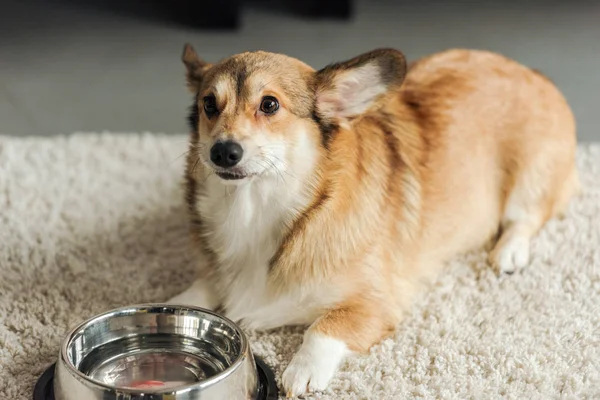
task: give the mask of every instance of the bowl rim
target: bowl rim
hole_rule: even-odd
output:
[[[180,394],[194,390],[202,390],[219,382],[235,372],[244,362],[244,356],[253,357],[246,335],[238,325],[228,318],[204,308],[186,305],[182,305],[163,303],[141,303],[112,309],[98,314],[82,322],[68,332],[65,336],[61,345],[59,361],[71,375],[81,379],[90,385],[116,393],[144,394],[163,395],[173,395]],[[211,315],[227,323],[234,328],[241,340],[241,345],[239,353],[230,366],[223,371],[205,380],[163,390],[156,390],[150,391],[142,389],[124,388],[108,385],[99,381],[95,380],[78,370],[70,360],[68,354],[68,347],[75,335],[83,329],[96,322],[110,317],[117,314],[129,311],[135,313],[145,309],[158,309],[171,309],[188,310]]]

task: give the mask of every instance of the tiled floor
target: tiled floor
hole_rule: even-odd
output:
[[[583,140],[600,140],[597,118],[600,110],[600,3],[538,1],[538,7],[527,2],[503,3],[493,6],[491,1],[465,3],[436,1],[418,2],[358,0],[355,18],[349,22],[322,21],[313,22],[290,16],[272,14],[264,9],[247,9],[244,13],[242,30],[231,33],[206,32],[80,8],[67,7],[47,1],[36,3],[26,0],[3,0],[0,10],[0,133],[19,135],[49,135],[79,131],[125,131],[184,132],[186,128],[184,116],[191,96],[184,89],[183,68],[179,60],[183,43],[190,40],[204,58],[214,61],[229,54],[249,49],[261,49],[284,53],[301,58],[316,68],[376,47],[391,46],[401,49],[410,59],[450,47],[486,48],[503,53],[528,65],[541,69],[559,85],[573,106],[579,125],[579,137]]]

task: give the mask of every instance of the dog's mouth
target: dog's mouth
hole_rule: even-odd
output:
[[[216,175],[220,178],[224,180],[239,180],[244,179],[250,176],[249,174],[241,172],[242,171],[215,171]]]

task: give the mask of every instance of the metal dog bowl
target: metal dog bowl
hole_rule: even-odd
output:
[[[79,325],[67,335],[61,347],[58,361],[43,374],[35,387],[34,400],[178,400],[234,399],[268,400],[277,398],[277,390],[272,373],[264,363],[253,356],[246,337],[239,327],[229,320],[210,311],[198,308],[157,304],[149,304],[121,308],[101,314]]]

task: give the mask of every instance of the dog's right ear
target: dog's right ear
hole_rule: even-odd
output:
[[[199,87],[206,72],[210,68],[210,64],[200,59],[191,44],[185,43],[182,60],[187,69],[186,76],[188,88],[193,92],[197,92]]]

